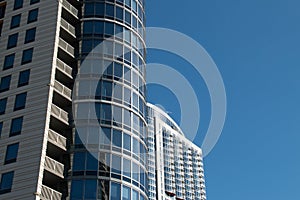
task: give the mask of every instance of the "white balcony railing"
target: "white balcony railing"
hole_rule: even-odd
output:
[[[61,193],[54,190],[44,185],[42,185],[41,192],[41,199],[44,200],[61,200],[62,196],[62,194]]]
[[[68,65],[59,59],[57,59],[56,64],[56,66],[61,72],[65,74],[69,77],[73,79],[72,74],[72,68]]]
[[[69,125],[69,120],[68,113],[62,109],[57,106],[53,104],[51,106],[51,114],[55,117],[62,121],[68,125]]]
[[[75,17],[78,18],[78,10],[66,0],[63,0],[62,3],[63,7]]]
[[[63,96],[67,98],[69,100],[71,100],[72,91],[67,87],[61,83],[56,80],[55,79],[54,85],[54,89]]]
[[[61,21],[61,26],[67,31],[74,37],[75,37],[76,32],[75,31],[75,27],[73,26],[65,20],[62,18]]]
[[[67,142],[66,143],[67,139],[58,133],[50,129],[49,128],[48,135],[48,141],[64,150],[68,149],[67,148],[66,146]]]
[[[62,178],[64,178],[64,174],[63,176],[64,170],[64,165],[57,161],[47,156],[46,155],[45,162],[45,170],[46,170]]]
[[[72,46],[68,43],[62,39],[60,37],[59,42],[59,47],[63,49],[67,53],[73,57],[76,55],[74,55],[75,51],[73,46]]]

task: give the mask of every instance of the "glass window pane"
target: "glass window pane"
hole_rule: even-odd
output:
[[[14,111],[18,110],[23,109],[25,108],[27,93],[26,91],[25,93],[23,93],[16,95],[14,109]]]
[[[10,35],[8,38],[7,49],[9,49],[17,46],[18,37],[18,33],[17,33]]]
[[[37,28],[33,28],[28,30],[27,29],[25,39],[25,43],[27,43],[35,41],[36,29]]]
[[[13,182],[14,172],[10,172],[2,174],[1,181],[0,189],[0,193],[3,193],[1,194],[5,193],[10,192],[12,187]]]
[[[74,155],[73,167],[73,171],[84,171],[85,169],[85,155],[87,155],[83,152],[75,152]]]
[[[117,183],[112,182],[111,185],[111,199],[114,200],[120,200],[121,198],[121,185]]]
[[[131,177],[131,161],[127,159],[123,158],[123,175],[130,177]]]
[[[33,48],[31,48],[23,51],[22,60],[22,64],[26,64],[31,62],[32,61],[33,53]]]
[[[131,198],[131,189],[129,187],[123,186],[122,195],[122,200],[130,200]]]
[[[122,95],[123,97],[122,93],[123,91],[122,90],[123,88],[121,84],[115,83],[114,86],[113,94],[114,92],[113,97],[116,99],[122,100]]]
[[[13,16],[11,20],[11,23],[10,28],[12,29],[20,26],[21,16],[21,14],[19,14],[14,16]]]
[[[113,154],[112,157],[112,162],[111,169],[112,167],[112,172],[119,174],[121,174],[121,157]]]
[[[123,136],[123,148],[129,151],[131,151],[131,136],[127,134],[124,133]]]
[[[27,23],[31,23],[37,21],[38,17],[38,8],[30,11],[29,11]]]
[[[0,88],[0,92],[4,92],[8,90],[9,90],[11,79],[11,75],[7,76],[1,78]]]
[[[82,198],[83,194],[83,181],[81,180],[74,180],[72,181],[71,194],[71,198],[76,199],[82,199],[83,197]]]
[[[111,137],[111,130],[110,128],[106,128],[102,127],[100,131],[100,142],[101,144],[105,144],[110,145]]]
[[[3,122],[0,122],[0,138],[2,134],[3,125]]]
[[[18,9],[23,7],[23,0],[15,0],[14,3],[14,10]]]
[[[124,124],[128,126],[129,128],[131,125],[131,112],[129,110],[125,109],[124,110],[124,119],[123,117],[124,121]]]
[[[11,124],[10,132],[10,136],[20,135],[19,134],[21,133],[23,121],[23,117],[20,117],[12,119]]]
[[[106,16],[109,17],[113,18],[114,16],[114,6],[110,4],[106,4]]]
[[[5,56],[4,62],[3,69],[4,70],[12,68],[14,64],[15,54],[12,54]]]
[[[104,3],[96,3],[95,10],[96,8],[96,15],[95,13],[96,17],[104,17]]]
[[[112,117],[111,105],[107,104],[101,104],[102,109],[101,110],[101,119],[109,121],[111,121]]]
[[[83,25],[83,34],[93,34],[93,21],[85,21]]]
[[[100,21],[102,22],[96,21],[94,24],[94,33],[99,35],[103,35],[104,31],[104,22]]]
[[[2,98],[4,99],[0,99],[0,115],[1,115],[5,114],[7,102],[7,98]]]
[[[86,170],[89,171],[97,171],[98,167],[98,154],[96,153],[87,153],[86,164]]]
[[[28,70],[22,71],[21,71],[19,75],[18,86],[19,87],[27,85],[29,82],[30,72],[29,68]]]
[[[113,130],[113,145],[121,148],[122,146],[122,132],[118,130]]]
[[[97,189],[97,180],[86,180],[85,183],[85,196],[84,194],[85,199],[96,199]]]
[[[133,190],[132,191],[132,200],[138,200],[139,199],[139,195],[137,191]]]
[[[15,143],[17,144],[12,144],[7,146],[6,154],[5,159],[5,163],[3,164],[7,164],[11,163],[16,162],[17,158],[18,151],[19,147],[19,143]]]

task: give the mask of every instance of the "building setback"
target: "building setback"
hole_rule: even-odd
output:
[[[201,150],[186,139],[178,127],[169,116],[155,106],[147,105],[146,93],[145,64],[146,55],[145,46],[145,21],[144,0],[0,0],[0,160],[0,199],[45,200],[58,200],[63,199],[80,200],[105,199],[109,200],[184,199],[205,199],[205,193]]]

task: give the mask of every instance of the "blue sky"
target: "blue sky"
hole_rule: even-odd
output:
[[[300,36],[300,2],[296,0],[250,0],[233,1],[199,0],[197,1],[147,1],[147,26],[165,27],[179,31],[186,34],[199,42],[213,58],[221,73],[226,87],[228,106],[226,123],[221,137],[213,151],[204,159],[208,200],[300,200],[300,194],[299,184],[300,178]],[[195,87],[201,102],[201,128],[198,136],[194,142],[201,146],[204,133],[208,126],[210,115],[210,106],[209,97],[205,84],[188,69],[189,63],[171,54],[149,50],[148,62],[156,62],[166,64],[180,70],[191,82]],[[165,107],[178,122],[180,114],[179,104],[174,97],[167,89],[152,85],[149,89],[149,100]]]

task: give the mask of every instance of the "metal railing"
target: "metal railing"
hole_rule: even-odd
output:
[[[54,85],[54,89],[64,96],[68,98],[70,100],[71,100],[71,96],[72,92],[69,88],[64,85],[56,80],[55,79]]]
[[[74,57],[75,52],[74,47],[70,45],[70,44],[63,40],[64,39],[59,38],[59,46],[69,54],[73,57]]]
[[[49,142],[50,142],[63,149],[64,150],[66,150],[67,146],[66,147],[67,141],[67,139],[58,133],[50,129],[49,128],[48,134],[48,138]]]
[[[51,111],[52,115],[53,115],[59,119],[63,121],[67,124],[69,124],[69,120],[68,113],[62,109],[57,106],[53,104],[51,106]]]
[[[71,14],[77,18],[78,18],[78,10],[66,0],[63,0],[62,4],[64,8],[70,12]]]
[[[62,194],[61,193],[54,190],[44,185],[42,185],[41,192],[41,199],[44,200],[61,200],[62,196]]]
[[[62,18],[61,21],[61,26],[75,37],[76,32],[75,31],[75,27],[73,26],[65,20]]]
[[[70,78],[74,78],[72,76],[72,72],[74,70],[68,65],[59,59],[57,59],[56,64],[57,68],[62,72],[69,76]]]
[[[64,172],[64,165],[57,161],[47,156],[46,155],[45,162],[45,169],[50,172],[62,178],[64,178],[63,174]]]

